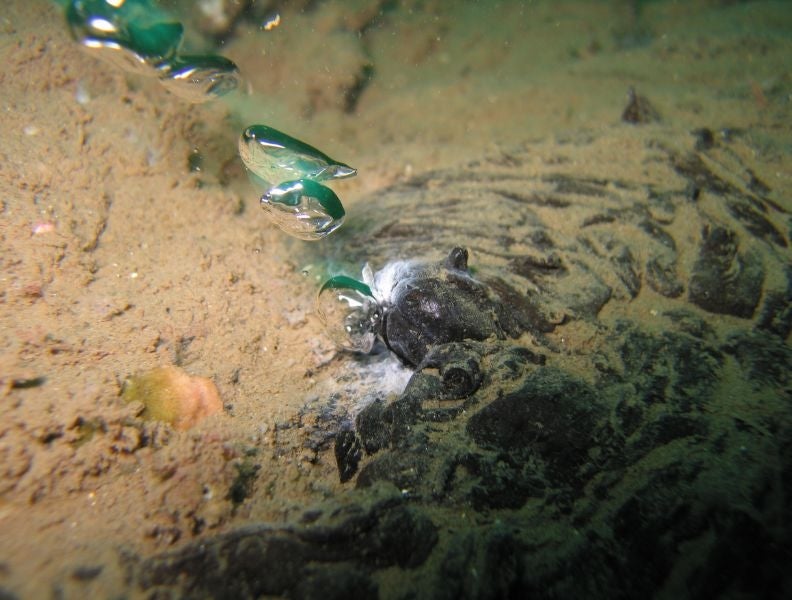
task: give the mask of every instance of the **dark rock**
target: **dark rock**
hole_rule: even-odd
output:
[[[521,559],[521,544],[517,541],[512,533],[496,527],[484,542],[481,570],[482,577],[478,583],[479,593],[476,597],[487,599],[512,598],[524,598],[521,588],[523,565]]]
[[[545,251],[549,251],[556,247],[556,244],[551,236],[550,232],[540,229],[532,231],[529,235],[529,238],[531,245],[540,250]]]
[[[510,337],[518,337],[521,332],[526,331],[537,333],[548,333],[553,331],[557,324],[548,319],[539,306],[535,298],[529,295],[517,292],[500,279],[490,278],[487,283],[499,299],[503,309],[498,311],[499,323]]]
[[[380,597],[377,584],[364,572],[351,566],[341,564],[336,565],[308,568],[289,596],[297,600],[375,600]]]
[[[356,431],[366,452],[371,454],[387,446],[394,446],[400,443],[410,430],[413,424],[420,420],[422,403],[427,400],[444,398],[445,391],[441,379],[433,375],[417,372],[411,378],[405,390],[400,397],[386,406],[381,402],[376,402],[363,409],[356,419]]]
[[[624,596],[630,598],[651,596],[668,576],[676,558],[678,544],[702,533],[706,526],[704,521],[692,513],[688,498],[680,496],[680,482],[686,482],[693,478],[684,466],[668,466],[661,471],[654,473],[646,485],[631,496],[618,510],[613,518],[613,539],[620,545],[620,553],[615,557],[614,574],[624,578],[621,586]]]
[[[629,455],[627,462],[636,463],[641,457],[655,449],[659,448],[676,440],[696,436],[701,439],[706,435],[707,429],[705,422],[699,418],[685,415],[671,414],[662,414],[654,418],[640,429],[640,433],[636,434],[636,438],[629,443],[626,450]]]
[[[771,193],[772,189],[763,181],[749,168],[746,171],[749,177],[749,180],[747,184],[748,189],[760,195],[766,195]]]
[[[562,296],[563,303],[567,306],[568,312],[579,318],[595,319],[601,310],[611,298],[613,293],[613,289],[588,267],[582,264],[577,265],[578,271],[576,280],[579,281],[579,285],[575,286]]]
[[[393,565],[407,569],[419,567],[427,560],[438,540],[437,528],[427,516],[417,510],[401,505],[376,513],[377,524],[362,536],[353,530],[351,538],[345,533],[344,543],[338,549],[344,554],[352,552],[353,556],[362,562],[374,565],[381,568]],[[354,548],[351,548],[350,540],[354,542]]]
[[[386,406],[382,401],[376,401],[362,410],[356,420],[356,438],[369,455],[386,448],[393,449],[390,455],[378,458],[366,465],[358,478],[358,486],[367,487],[378,481],[389,481],[401,489],[415,489],[425,473],[427,457],[433,453],[424,448],[424,425],[452,421],[470,407],[469,402],[458,402],[470,398],[483,382],[481,360],[486,351],[483,345],[471,342],[440,345],[432,349],[421,365],[421,369],[437,370],[441,377],[420,370],[413,376],[401,396]],[[526,349],[514,348],[497,353],[499,358],[493,368],[511,371],[513,378],[524,371],[527,364],[543,364],[545,358]],[[355,472],[351,470],[343,476],[349,479]],[[445,487],[441,481],[437,489]],[[422,406],[429,400],[429,407]]]
[[[620,348],[624,369],[623,380],[634,388],[636,397],[649,405],[660,403],[670,404],[675,411],[686,412],[701,406],[711,394],[721,373],[724,357],[719,349],[706,342],[688,335],[670,332],[655,336],[640,330],[631,330],[625,333]]]
[[[261,465],[253,463],[248,456],[243,461],[235,465],[237,474],[231,485],[228,493],[228,497],[234,505],[240,505],[251,493]]]
[[[576,471],[586,460],[588,451],[596,444],[596,434],[603,411],[599,406],[597,392],[581,381],[555,369],[546,368],[530,373],[520,389],[495,400],[472,416],[467,425],[467,431],[471,438],[482,447],[508,453],[512,456],[526,458],[535,456],[547,463],[546,477],[555,481],[573,483]]]
[[[444,398],[451,399],[469,398],[478,388],[481,384],[483,377],[480,364],[480,351],[469,343],[450,343],[433,347],[424,358],[418,369],[435,368],[439,370],[443,385]]]
[[[711,129],[707,128],[701,128],[695,130],[692,132],[696,138],[695,149],[699,151],[704,151],[713,148],[716,144],[715,135]]]
[[[762,292],[765,273],[760,259],[752,253],[740,253],[736,233],[722,227],[704,227],[702,234],[702,241],[690,280],[688,294],[689,300],[707,311],[720,314],[727,314],[744,318],[751,318],[757,308]]]
[[[617,236],[604,228],[598,228],[589,235],[580,236],[579,241],[589,250],[591,254],[608,262],[607,270],[616,276],[616,280],[611,279],[614,283],[619,282],[623,285],[623,290],[629,298],[635,298],[640,290],[641,286],[640,267],[629,247]],[[589,285],[584,288],[593,293],[589,301],[598,302],[604,298],[603,303],[596,307],[583,310],[582,313],[589,318],[596,316],[602,306],[611,296],[611,290],[602,279],[586,266],[587,277]],[[576,298],[569,298],[574,294],[568,293],[560,297],[561,302],[565,304],[570,302],[572,306],[579,306],[580,300]],[[607,294],[599,297],[598,287],[607,289]]]
[[[497,526],[485,534],[479,536],[470,531],[460,531],[455,534],[442,560],[437,580],[431,597],[440,600],[490,600],[510,598],[524,598],[535,597],[525,593],[524,584],[524,577],[522,556],[524,551],[524,544],[516,538],[513,532],[505,528]]]
[[[756,326],[759,330],[776,335],[782,339],[787,339],[792,331],[792,266],[787,265],[784,271],[786,286],[784,290],[770,290],[767,294]]]
[[[385,407],[382,413],[382,421],[388,425],[390,442],[394,446],[407,437],[414,423],[420,420],[422,412],[422,404],[427,401],[444,399],[445,395],[445,390],[442,380],[437,376],[423,372],[417,372],[411,378],[401,396],[396,400]]]
[[[103,569],[103,565],[98,565],[94,566],[82,566],[75,568],[72,574],[72,578],[78,581],[91,581],[100,575]]]
[[[368,87],[373,78],[375,73],[374,66],[370,64],[363,64],[355,75],[354,80],[351,85],[344,89],[344,94],[343,111],[347,114],[354,114],[356,110],[359,100],[363,93]]]
[[[621,118],[623,122],[634,124],[643,124],[662,121],[659,113],[647,98],[636,93],[633,87],[628,88],[628,101],[626,106],[623,111]]]
[[[782,233],[764,216],[758,211],[746,202],[733,200],[728,202],[726,206],[731,214],[744,225],[747,230],[759,239],[785,248],[788,244]]]
[[[266,526],[250,526],[207,540],[201,540],[174,552],[147,559],[138,568],[137,581],[144,590],[178,585],[185,596],[239,599],[258,598],[264,595],[294,595],[301,593],[307,597],[316,591],[315,583],[340,572],[346,581],[361,583],[364,591],[373,589],[371,581],[367,583],[366,574],[371,569],[395,566],[408,569],[422,565],[438,541],[437,529],[426,516],[395,499],[387,499],[367,508],[356,504],[338,512],[335,523],[302,527],[281,528]]]
[[[36,376],[38,377],[24,378],[15,378],[10,381],[10,388],[19,390],[24,389],[30,389],[39,387],[46,383],[47,378],[43,376]]]
[[[618,252],[611,256],[611,260],[615,272],[627,290],[630,297],[635,298],[641,290],[641,280],[639,275],[637,263],[629,248],[625,246],[621,246]]]
[[[473,574],[476,569],[476,564],[478,540],[474,532],[469,530],[456,532],[441,561],[435,587],[437,600],[459,600],[476,597],[477,579]]]
[[[521,275],[527,279],[535,282],[539,277],[556,274],[555,275],[568,273],[561,258],[558,254],[553,253],[543,257],[539,257],[527,255],[518,257],[511,260],[510,267],[516,273]]]
[[[780,387],[789,384],[792,376],[792,347],[777,337],[768,335],[760,331],[741,332],[730,335],[724,347],[724,351],[735,356],[741,367],[750,381],[757,387],[765,386]]]
[[[468,269],[468,263],[469,255],[467,249],[460,247],[454,247],[444,261],[445,267],[450,270],[467,271]]]
[[[737,197],[742,195],[741,190],[732,184],[726,181],[717,175],[707,166],[699,155],[692,153],[684,155],[673,155],[671,158],[673,167],[679,174],[685,178],[698,190],[705,190],[721,196],[729,195]]]
[[[336,436],[335,443],[334,452],[339,473],[341,484],[352,478],[356,472],[362,455],[362,449],[360,440],[354,431],[348,430],[339,432]]]
[[[468,454],[458,462],[477,481],[470,488],[468,495],[470,503],[477,510],[519,509],[531,497],[542,497],[547,493],[548,484],[541,477],[541,466],[534,461],[525,461],[505,453],[499,453],[493,456],[484,456],[476,454]],[[460,480],[452,483],[459,485],[464,483]]]
[[[657,223],[648,219],[644,219],[639,223],[639,227],[645,232],[668,249],[676,253],[677,248],[676,243],[671,235]]]
[[[391,435],[391,429],[388,423],[383,420],[383,415],[384,405],[382,400],[377,400],[363,409],[358,415],[356,419],[356,431],[367,454],[373,454],[390,443]]]
[[[623,400],[616,406],[616,413],[620,422],[621,427],[623,434],[627,437],[633,434],[641,424],[644,418],[645,410],[640,404]]]
[[[425,453],[421,454],[404,449],[396,449],[378,456],[373,460],[364,466],[357,478],[356,485],[360,488],[370,487],[377,482],[386,481],[391,483],[399,489],[411,492],[422,485],[429,469],[429,456]]]
[[[607,180],[592,178],[586,178],[578,176],[572,176],[555,173],[543,177],[543,181],[553,184],[556,192],[562,194],[574,194],[584,196],[603,197],[607,194],[606,189],[608,182]]]
[[[702,318],[691,311],[684,309],[675,309],[666,311],[662,314],[670,319],[674,327],[679,330],[701,340],[715,340],[715,331],[713,327]]]
[[[527,194],[499,189],[494,189],[493,192],[505,199],[518,202],[522,204],[537,206],[559,208],[564,208],[568,207],[570,203],[554,195]]]
[[[715,539],[708,545],[707,551],[686,580],[686,588],[692,598],[717,597],[750,597],[759,600],[771,600],[788,596],[790,591],[788,572],[789,558],[792,554],[792,542],[774,536],[764,525],[743,511],[713,510],[709,516],[713,526]]]
[[[646,264],[646,279],[649,286],[657,292],[666,297],[671,298],[676,298],[682,295],[684,291],[684,287],[677,277],[675,260],[670,260],[663,256],[657,256],[649,259]]]
[[[696,184],[691,182],[686,187],[685,192],[685,196],[689,201],[694,202],[698,201],[701,195],[702,190],[703,189]]]
[[[546,357],[523,347],[509,347],[498,353],[490,367],[491,376],[500,381],[506,381],[515,379],[524,373],[528,365],[533,365],[542,366],[546,364]]]
[[[485,285],[472,278],[467,271],[467,250],[455,247],[443,263],[424,267],[415,267],[393,287],[389,303],[384,308],[381,336],[389,348],[407,364],[414,367],[420,364],[432,346],[466,340],[484,340],[492,336],[503,339],[507,336],[500,324],[498,312],[503,310],[502,306]]]
[[[581,223],[581,228],[583,228],[601,224],[609,224],[614,223],[617,219],[617,215],[610,213],[606,214],[597,214],[587,218]]]

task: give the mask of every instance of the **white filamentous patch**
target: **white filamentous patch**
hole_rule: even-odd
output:
[[[384,352],[375,355],[359,356],[354,365],[350,364],[346,365],[343,377],[334,376],[326,378],[317,389],[320,396],[334,396],[337,402],[335,408],[348,423],[353,423],[358,414],[370,404],[378,400],[388,402],[399,396],[405,389],[414,371],[404,366],[392,353]]]
[[[364,282],[370,287],[375,298],[379,304],[387,306],[393,302],[392,293],[394,289],[400,281],[410,278],[410,272],[420,265],[415,261],[396,261],[388,263],[383,269],[372,275],[371,267],[367,264],[363,271]]]
[[[385,357],[371,362],[361,369],[361,377],[366,387],[370,386],[370,391],[375,391],[377,395],[384,397],[392,395],[401,395],[413,373],[412,369],[405,367],[394,355],[390,354]]]
[[[403,366],[401,362],[393,355],[383,356],[359,368],[357,380],[345,388],[342,397],[346,399],[346,410],[352,423],[360,412],[372,403],[378,400],[384,400],[386,404],[402,394],[414,371]]]

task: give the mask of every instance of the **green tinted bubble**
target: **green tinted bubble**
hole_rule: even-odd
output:
[[[253,125],[244,131],[239,142],[239,153],[246,167],[269,185],[274,185],[283,181],[299,179],[311,179],[317,181],[349,177],[356,174],[356,170],[331,158],[317,149],[293,137],[265,125]]]
[[[301,239],[312,240],[320,239],[330,234],[342,224],[345,212],[334,191],[317,182],[348,177],[356,175],[356,169],[331,158],[314,147],[275,129],[264,125],[254,125],[246,128],[239,140],[239,153],[253,182],[268,189],[261,199],[261,203],[270,218],[283,230]]]
[[[221,56],[207,55],[205,56],[178,56],[160,66],[161,82],[166,89],[185,100],[195,103],[201,103],[216,97],[222,96],[236,89],[239,84],[239,73],[235,63]]]
[[[371,288],[365,283],[348,276],[343,275],[339,275],[331,278],[324,283],[320,291],[327,289],[353,289],[369,297],[374,298]]]
[[[278,227],[296,237],[306,240],[316,240],[324,238],[342,225],[345,214],[343,207],[334,192],[329,188],[309,179],[284,182],[269,189],[261,198],[261,206]]]
[[[368,353],[373,348],[382,317],[382,313],[368,286],[364,283],[347,276],[336,276],[327,281],[320,290],[317,299],[317,312],[331,338],[340,347],[347,350]]]
[[[151,0],[73,0],[66,9],[67,22],[75,39],[98,56],[126,70],[145,75],[156,75],[154,68],[175,55],[183,36],[183,26],[157,7]]]

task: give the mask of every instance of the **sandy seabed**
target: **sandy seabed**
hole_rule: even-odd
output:
[[[234,96],[204,105],[187,105],[152,81],[121,73],[80,49],[70,36],[59,8],[45,0],[8,0],[0,20],[0,422],[0,596],[22,598],[135,596],[116,554],[149,555],[249,523],[288,523],[313,502],[344,495],[331,448],[306,437],[321,422],[324,399],[336,393],[354,399],[360,388],[343,384],[360,365],[335,349],[314,312],[315,294],[325,275],[341,267],[323,260],[322,245],[292,240],[266,221],[236,153],[236,138],[247,124],[266,123],[288,132],[358,169],[357,178],[334,185],[354,226],[355,210],[382,188],[431,170],[461,164],[528,140],[542,140],[565,132],[598,131],[618,126],[630,85],[652,101],[664,127],[683,133],[702,127],[748,131],[759,163],[757,174],[791,209],[792,13],[785,2],[512,2],[492,3],[403,1],[383,12],[384,2],[316,2],[309,10],[284,3],[279,27],[265,32],[257,19],[242,20],[218,50],[238,63],[246,83]],[[141,418],[139,404],[122,402],[123,381],[135,374],[171,364],[215,382],[225,409],[183,432]],[[344,267],[354,275],[364,261],[354,255]],[[198,47],[200,21],[185,17]],[[609,146],[616,164],[622,151],[617,139]]]

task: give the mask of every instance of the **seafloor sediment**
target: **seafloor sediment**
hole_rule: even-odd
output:
[[[2,127],[0,139],[0,597],[288,597],[303,598],[702,597],[789,596],[790,424],[791,265],[789,15],[782,3],[378,2],[254,3],[247,12],[223,2],[224,13],[181,10],[192,48],[221,51],[239,65],[247,84],[237,96],[204,106],[186,105],[153,82],[114,70],[76,48],[55,5],[41,1],[7,3],[0,25]],[[470,276],[482,283],[507,325],[489,339],[436,344],[411,376],[380,344],[372,357],[336,352],[314,311],[315,294],[325,277],[404,259],[442,260],[455,246],[468,249]],[[254,121],[277,126],[359,169],[356,180],[334,184],[348,209],[345,225],[322,243],[291,241],[265,220],[235,152],[238,133]],[[121,398],[126,379],[165,365],[214,382],[223,410],[184,431],[147,419],[143,405]]]

